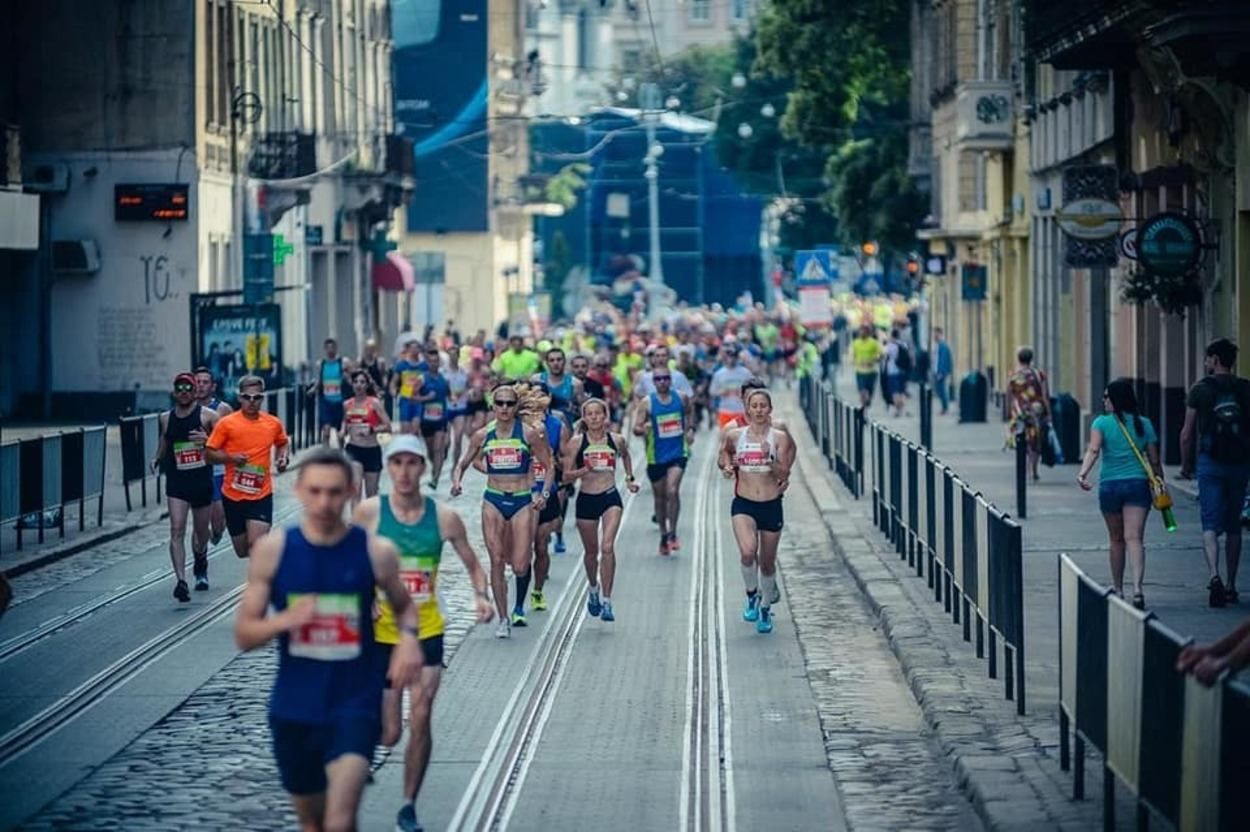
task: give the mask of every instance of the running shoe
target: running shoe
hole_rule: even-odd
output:
[[[508,621],[501,618],[496,626],[495,635],[497,639],[505,639],[510,638],[511,632],[511,627]]]
[[[193,569],[195,580],[195,591],[207,591],[209,587],[208,579],[207,575],[208,571],[208,560],[206,555],[196,555],[194,558],[194,564]]]
[[[554,546],[554,552],[557,554],[566,554],[567,548],[562,534],[557,534]]]
[[[669,538],[669,548],[671,552],[679,551],[681,547],[677,536],[675,533],[670,533]]]
[[[759,593],[758,592],[748,595],[744,606],[743,617],[745,621],[751,622],[759,620],[760,602]]]
[[[1211,579],[1208,586],[1209,594],[1209,606],[1213,608],[1221,608],[1225,606],[1227,602],[1226,588],[1218,574]]]
[[[528,625],[525,613],[522,608],[518,607],[513,612],[511,618],[511,625],[517,627],[527,627]]]
[[[220,532],[212,532],[210,539],[213,546],[219,544],[224,535],[224,530]]]
[[[600,615],[601,620],[607,622],[611,622],[615,620],[613,609],[610,601],[606,601],[602,603],[602,607]]]
[[[179,580],[176,584],[173,594],[176,599],[181,602],[190,602],[190,593],[187,582],[184,580]]]
[[[662,535],[661,539],[658,546],[658,556],[668,556],[671,552],[667,539]]]
[[[778,585],[774,585],[773,590],[768,600],[771,605],[779,603],[781,599],[781,592]]]
[[[771,611],[768,606],[761,606],[758,611],[758,620],[756,625],[757,633],[764,634],[771,633],[773,629],[773,621]]]
[[[587,604],[587,612],[592,617],[598,617],[603,609],[599,594],[596,590],[589,593]]]
[[[544,611],[548,609],[543,592],[538,590],[535,590],[530,592],[530,597],[532,608],[536,611]]]
[[[423,828],[418,821],[415,811],[415,807],[410,804],[405,804],[397,814],[395,828],[396,832],[423,832]]]

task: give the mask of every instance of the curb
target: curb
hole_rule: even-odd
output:
[[[42,554],[6,569],[1,573],[7,578],[12,579],[100,545],[120,538],[167,518],[169,512],[163,512],[158,518],[144,522],[131,523]]]

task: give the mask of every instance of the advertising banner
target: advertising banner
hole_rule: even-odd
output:
[[[218,382],[222,393],[233,399],[240,377],[251,374],[264,378],[268,389],[280,388],[282,379],[281,328],[280,307],[274,303],[254,306],[204,306],[199,309],[199,343],[195,345],[197,354],[193,364],[208,366]]]

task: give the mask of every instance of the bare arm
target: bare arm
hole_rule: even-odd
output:
[[[389,417],[380,401],[374,400],[372,407],[374,412],[379,416],[379,423],[374,432],[384,432],[388,433],[392,432],[392,426]]]
[[[1078,472],[1077,479],[1084,487],[1084,482],[1100,454],[1104,438],[1101,430],[1096,428],[1091,428],[1090,441],[1081,466]]]
[[[166,434],[168,422],[168,412],[163,412],[158,417],[158,441],[154,457],[150,463],[151,470],[156,473],[159,469],[160,463],[167,451],[167,445]]]
[[[646,436],[650,429],[650,398],[641,400],[638,404],[638,408],[634,426],[632,430],[633,434],[641,437]]]
[[[393,686],[401,689],[415,680],[421,669],[423,655],[418,642],[418,613],[400,578],[398,550],[390,541],[370,534],[368,546],[376,584],[385,596],[393,611],[400,633],[399,642],[393,652],[387,676]]]
[[[479,455],[486,436],[486,428],[481,428],[473,433],[463,455],[456,465],[452,473],[451,487],[453,497],[459,493],[462,479],[465,472],[468,468]]]
[[[487,579],[478,557],[468,540],[466,530],[462,519],[458,513],[446,507],[438,506],[438,516],[441,538],[450,543],[464,565],[475,594],[475,604],[477,619],[482,623],[490,621],[494,613],[494,608],[487,590]]]
[[[306,597],[282,611],[267,616],[271,592],[272,580],[281,557],[285,533],[280,529],[265,536],[254,545],[248,563],[248,578],[236,616],[235,629],[236,644],[241,650],[248,651],[261,647],[280,634],[295,629],[311,620],[315,607],[315,598]]]
[[[1181,453],[1181,471],[1189,475],[1194,469],[1194,463],[1193,454],[1197,412],[1194,407],[1187,407],[1183,426],[1180,433]]]
[[[570,484],[585,475],[589,469],[576,467],[577,454],[581,444],[581,433],[570,436],[562,451],[563,474],[565,482]]]
[[[1164,469],[1161,463],[1158,442],[1148,443],[1146,450],[1146,456],[1150,464],[1152,470],[1160,483],[1165,482]]]
[[[623,468],[626,474],[627,481],[632,484],[636,479],[634,474],[632,456],[629,446],[622,435],[615,435],[614,440],[617,444]]]
[[[732,476],[734,472],[733,457],[733,442],[736,441],[737,432],[735,429],[725,432],[722,438],[718,455],[718,466],[725,476]]]
[[[555,459],[547,439],[545,428],[526,428],[527,438],[531,448],[531,455],[546,471],[553,472],[555,468]],[[544,501],[550,498],[555,490],[555,476],[549,476],[545,482],[541,494]]]
[[[352,515],[352,524],[361,527],[371,534],[376,534],[379,521],[380,499],[376,496],[365,499],[357,506]]]
[[[780,487],[783,492],[788,488],[793,462],[796,456],[795,444],[793,439],[788,432],[777,432],[776,462],[773,467]]]

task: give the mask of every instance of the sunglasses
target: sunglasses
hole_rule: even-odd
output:
[[[518,404],[517,400],[500,400],[496,399],[494,402],[494,406],[499,407],[514,407]]]
[[[665,381],[671,381],[672,377],[668,375],[655,375],[653,377],[656,382]]]
[[[264,394],[250,394],[240,393],[238,397],[241,401],[254,402],[261,402],[264,398]]]
[[[174,386],[175,392],[194,392],[195,388],[194,385],[188,384],[178,384]]]

